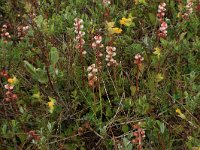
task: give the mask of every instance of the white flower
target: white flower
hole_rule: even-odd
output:
[[[139,59],[141,57],[140,54],[136,54],[135,57],[135,59]]]
[[[109,61],[109,58],[105,58],[106,61]]]
[[[113,55],[111,56],[116,56],[116,52],[115,52],[111,54]]]
[[[6,26],[4,23],[3,28],[7,28],[7,24]]]
[[[92,45],[93,50],[95,47],[96,49],[96,45],[97,46],[95,42],[93,42]]]
[[[97,76],[94,76],[93,80],[94,78],[94,81],[97,81]]]
[[[99,57],[102,57],[104,55],[101,53],[99,53]]]
[[[162,3],[162,6],[165,7],[166,5],[166,3]]]
[[[97,73],[98,70],[95,68],[92,70],[92,73]]]
[[[88,78],[90,78],[94,75],[91,73],[90,73],[88,74]]]
[[[83,51],[82,54],[85,55],[88,53],[85,51]]]
[[[116,47],[112,47],[112,50],[115,51],[116,51]]]
[[[7,32],[6,31],[5,36],[8,36],[10,34]]]
[[[101,48],[105,46],[102,44],[99,46]]]
[[[92,68],[90,65],[87,69],[88,73],[89,72],[93,69]]]

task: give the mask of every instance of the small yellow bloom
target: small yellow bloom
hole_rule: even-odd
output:
[[[114,27],[116,28],[112,28],[113,33],[117,33],[118,34],[122,32],[122,29],[120,28]]]
[[[124,17],[119,21],[121,25],[130,26],[132,23],[132,18],[126,18]]]
[[[176,112],[180,118],[185,119],[186,119],[186,117],[181,111],[178,107],[176,110]]]
[[[162,74],[160,73],[159,72],[156,76],[156,82],[159,82],[163,80],[164,78]]]
[[[50,113],[53,113],[55,106],[55,102],[56,100],[50,97],[49,98],[50,102],[49,100],[48,105]]]
[[[54,102],[50,101],[49,103],[48,101],[48,105],[51,110],[54,106]]]
[[[160,58],[161,53],[161,49],[158,47],[154,48],[155,51],[152,53],[156,55],[157,55],[158,59]]]
[[[15,81],[11,78],[9,78],[8,81],[9,83],[13,83]]]
[[[119,34],[123,31],[122,30],[121,28],[114,27],[114,22],[107,22],[106,25],[107,31],[108,29],[109,34],[116,34],[114,33]]]
[[[176,113],[181,114],[181,111],[178,107],[176,110]]]
[[[119,34],[122,32],[122,29],[115,27],[117,28],[108,28],[109,35],[110,34],[116,34],[114,33]]]
[[[15,76],[12,78],[10,78],[7,80],[9,84],[10,83],[11,85],[15,85],[17,82],[18,81],[16,77]]]

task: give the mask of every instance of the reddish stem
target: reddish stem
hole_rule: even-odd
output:
[[[137,70],[136,79],[136,92],[139,92],[139,66],[137,66]]]

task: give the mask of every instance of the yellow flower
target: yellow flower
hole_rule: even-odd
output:
[[[181,111],[178,107],[176,110],[176,112],[180,118],[185,119],[186,119],[186,117]]]
[[[8,81],[9,83],[13,83],[14,82],[12,78],[9,78]]]
[[[56,100],[50,97],[49,98],[50,102],[49,100],[48,105],[50,113],[53,113],[55,106],[55,104]]]
[[[178,107],[176,110],[176,113],[181,114],[181,111]]]
[[[107,22],[106,25],[107,31],[108,29],[109,34],[116,34],[114,33],[119,34],[123,31],[122,30],[121,28],[114,27],[114,22]]]
[[[112,28],[112,32],[115,33],[119,34],[120,32],[121,34],[122,30],[121,28],[114,27],[116,28]]]
[[[158,47],[154,48],[155,51],[152,53],[156,55],[157,55],[158,59],[160,58],[161,53],[161,49]]]
[[[132,22],[132,18],[126,18],[124,17],[119,21],[121,25],[130,26]]]
[[[159,72],[156,76],[156,82],[159,82],[163,80],[164,78],[162,74],[160,73]]]
[[[7,82],[8,80],[8,84],[9,82],[11,85],[15,85],[17,82],[18,81],[16,77],[15,76],[12,78],[8,78]]]

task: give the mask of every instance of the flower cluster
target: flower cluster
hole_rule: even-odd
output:
[[[165,6],[166,8],[166,3],[162,3],[158,6],[158,10],[157,17],[158,17],[160,22],[163,22],[164,20],[165,13],[166,9]]]
[[[7,39],[10,39],[11,37],[10,33],[7,31],[8,27],[8,25],[7,24],[3,24],[1,31],[2,33],[1,32],[1,37],[5,39],[4,42],[5,43],[7,43]]]
[[[17,78],[16,77],[10,78],[9,74],[8,73],[4,68],[1,72],[1,76],[7,79],[8,84],[5,84],[4,87],[7,91],[6,91],[4,99],[6,102],[10,102],[11,101],[16,100],[18,99],[17,95],[13,92],[14,86],[17,82]]]
[[[122,25],[126,26],[130,26],[132,23],[133,18],[130,17],[128,18],[123,17],[120,21],[119,19],[119,23]]]
[[[76,45],[75,48],[80,50],[80,53],[83,55],[85,55],[87,52],[83,50],[83,46],[85,43],[84,39],[83,38],[84,34],[85,36],[85,32],[82,31],[82,30],[84,26],[83,25],[83,20],[78,18],[75,18],[75,23],[74,24],[76,36],[75,41],[76,41]]]
[[[186,7],[186,12],[181,16],[185,19],[189,19],[189,15],[193,12],[193,7],[192,9],[193,3],[191,0],[189,2],[188,0]]]
[[[9,84],[7,84],[3,87],[7,90],[5,95],[6,95],[4,99],[6,102],[10,102],[10,101],[18,99],[17,95],[13,93],[14,86]]]
[[[135,137],[136,138],[132,140],[132,143],[137,144],[138,144],[138,150],[142,150],[142,141],[145,137],[145,131],[140,127],[140,123],[139,123],[135,125],[133,125],[133,128],[137,131],[133,132],[133,134]]]
[[[167,30],[168,26],[166,22],[164,20],[165,13],[166,9],[165,6],[166,8],[166,3],[161,3],[158,7],[158,11],[157,16],[159,20],[161,25],[159,29],[158,37],[163,38],[165,38],[167,35]]]
[[[115,34],[120,34],[122,31],[122,29],[117,27],[113,27],[115,26],[115,23],[113,22],[108,22],[106,23],[106,27],[108,31],[108,32],[110,35]]]
[[[54,109],[55,109],[55,105],[56,101],[54,98],[50,97],[49,98],[50,101],[48,102],[49,112],[52,113],[53,113]]]
[[[98,35],[96,36],[94,36],[94,40],[96,40],[92,43],[92,47],[95,51],[96,49],[96,62],[98,70],[99,70],[102,68],[101,64],[102,66],[102,61],[101,63],[100,59],[103,55],[104,54],[100,51],[100,47],[101,48],[105,46],[101,43],[102,41],[102,36]]]
[[[88,77],[89,85],[90,87],[94,87],[95,83],[97,80],[97,75],[98,69],[97,69],[95,64],[93,64],[87,68],[88,73]]]
[[[9,77],[9,75],[7,71],[6,67],[4,67],[1,72],[0,75],[0,76],[5,78],[8,79]]]
[[[139,53],[135,55],[134,59],[134,63],[138,65],[138,67],[141,67],[142,63],[142,62],[144,59]]]
[[[104,60],[108,61],[107,66],[117,66],[118,65],[117,61],[112,57],[116,56],[116,47],[107,46],[106,48],[107,56],[106,54],[106,59]]]
[[[92,44],[92,48],[95,49],[99,47],[102,48],[103,46],[102,42],[101,44],[102,40],[102,36],[98,35],[96,36],[94,36],[95,43],[94,41]]]
[[[26,26],[21,25],[17,27],[17,36],[20,40],[24,39],[24,38],[28,32],[29,30],[29,26],[28,25]]]

